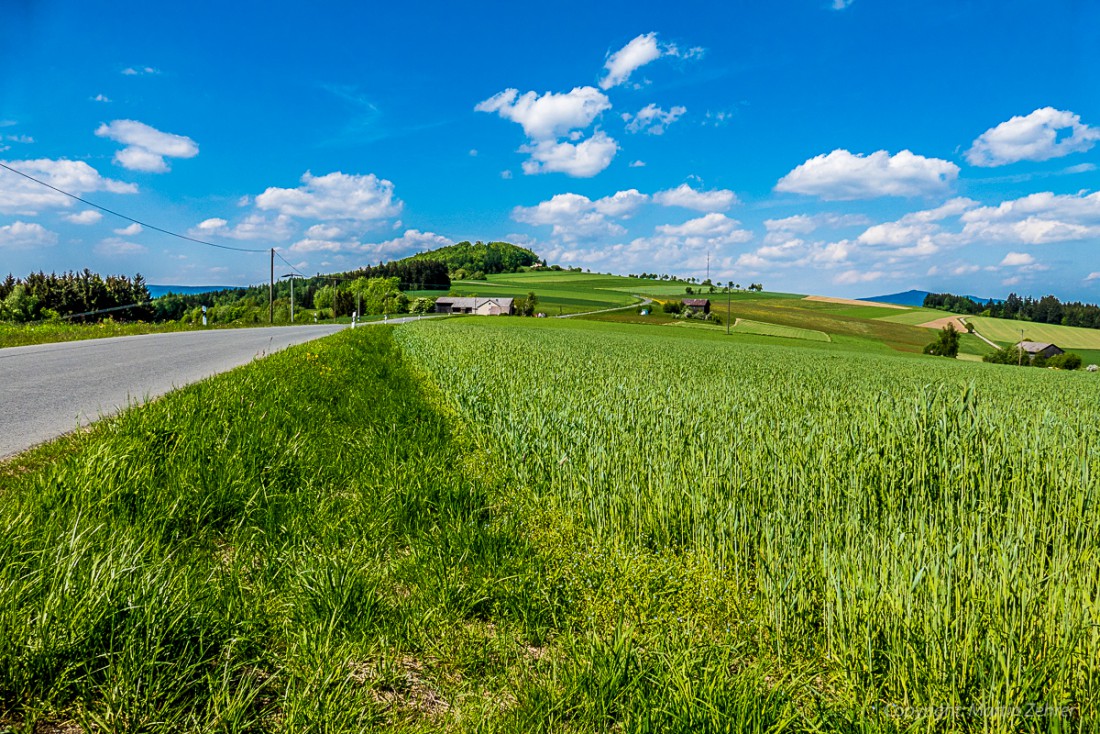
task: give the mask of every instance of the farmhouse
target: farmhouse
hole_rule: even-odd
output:
[[[1058,355],[1063,354],[1064,350],[1051,343],[1046,343],[1030,341],[1021,341],[1016,346],[1017,349],[1021,350],[1027,354],[1033,359],[1038,356],[1049,358]]]
[[[436,313],[465,314],[489,316],[494,315],[511,315],[514,311],[514,298],[449,297],[441,297],[436,299],[435,305]]]
[[[709,299],[683,299],[682,302],[685,308],[697,313],[708,314],[710,313],[710,303]]]

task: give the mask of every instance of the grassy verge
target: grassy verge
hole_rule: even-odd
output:
[[[46,323],[24,324],[0,323],[0,348],[73,341],[157,333],[169,333],[189,331],[204,331],[214,329],[257,328],[269,326],[266,321],[220,323],[204,326],[180,322],[147,323],[143,322],[126,323],[107,320],[103,322],[92,324]],[[304,313],[295,321],[298,326],[320,323],[351,323],[350,316],[316,322]],[[375,321],[384,319],[382,315],[364,317],[363,321]],[[291,326],[288,322],[277,322],[273,326]]]
[[[510,682],[530,678],[560,607],[558,574],[544,566],[513,517],[497,505],[492,463],[455,438],[456,423],[441,413],[402,363],[388,329],[369,329],[292,349],[103,422],[93,430],[6,466],[0,480],[0,730],[39,731],[51,726],[107,731],[353,731],[371,728],[437,728],[463,714],[469,721],[497,717],[511,700]]]

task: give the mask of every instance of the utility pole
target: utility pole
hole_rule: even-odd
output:
[[[709,285],[710,279],[710,254],[708,250],[707,257],[707,265],[706,278]]]
[[[731,322],[732,318],[731,301],[731,291],[730,282],[728,281],[726,286],[727,290],[727,336],[730,335]]]
[[[289,273],[281,276],[281,279],[290,279],[290,317],[292,325],[295,321],[294,296],[294,280],[300,276],[294,273]]]
[[[270,248],[270,269],[269,292],[269,324],[273,324],[273,298],[274,276],[274,264],[275,252],[274,248]]]

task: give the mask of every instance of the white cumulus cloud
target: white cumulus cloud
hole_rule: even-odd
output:
[[[582,195],[571,193],[559,194],[532,207],[514,207],[511,217],[516,221],[537,226],[552,226],[552,236],[568,241],[575,241],[581,238],[622,235],[626,231],[622,226],[610,220],[609,217],[626,218],[649,199],[646,195],[633,189],[617,192],[613,195],[594,200]]]
[[[685,183],[673,189],[661,191],[653,195],[653,199],[656,203],[666,206],[676,206],[706,212],[723,211],[728,209],[739,201],[734,191],[721,189],[708,191],[697,190]]]
[[[993,167],[1020,161],[1043,161],[1091,149],[1100,138],[1100,129],[1081,124],[1079,115],[1045,106],[1025,116],[1016,116],[988,130],[976,139],[966,154],[966,160],[974,166]]]
[[[102,177],[93,167],[81,161],[36,159],[31,160],[3,161],[9,166],[61,189],[77,195],[100,191],[115,193],[137,193],[136,185]],[[43,209],[71,207],[73,202],[70,198],[8,171],[0,169],[0,213],[32,215]]]
[[[828,154],[819,155],[798,166],[781,179],[775,186],[776,191],[813,195],[825,200],[849,200],[893,196],[910,197],[943,194],[949,190],[959,171],[959,167],[949,161],[921,156],[904,149],[893,156],[883,149],[869,155],[855,154],[843,149],[837,149]]]
[[[682,238],[689,242],[695,243],[697,238],[703,240],[706,244],[721,245],[746,242],[752,239],[752,233],[740,228],[740,222],[721,213],[712,212],[678,225],[659,225],[656,229],[658,234]]]
[[[132,236],[140,233],[144,230],[141,225],[135,222],[123,228],[113,230],[116,235],[125,236]]]
[[[1100,237],[1100,192],[1090,194],[1058,195],[1051,192],[1040,192],[1017,199],[1003,202],[997,206],[980,207],[963,213],[961,219],[964,223],[962,237],[969,241],[1035,245]]]
[[[85,210],[80,212],[64,216],[65,220],[73,224],[86,225],[96,224],[103,219],[101,212],[93,210]]]
[[[394,197],[394,186],[392,182],[377,177],[373,174],[357,175],[335,172],[322,176],[315,176],[307,171],[301,178],[302,185],[292,189],[270,187],[254,199],[256,207],[263,210],[272,210],[287,216],[322,220],[331,219],[342,219],[360,221],[372,221],[398,216],[404,204]]]
[[[285,214],[279,214],[273,217],[253,212],[231,227],[226,219],[214,217],[204,220],[189,231],[191,235],[197,237],[219,237],[251,241],[259,240],[272,241],[282,241],[291,237],[295,231],[294,220]]]
[[[530,159],[522,163],[523,172],[529,175],[543,173],[560,172],[576,178],[588,178],[596,175],[608,167],[619,149],[618,143],[600,130],[589,138],[577,143],[549,140],[536,141],[520,148],[520,152],[529,153]]]
[[[48,230],[38,223],[31,223],[16,221],[8,225],[0,226],[0,248],[9,249],[31,249],[55,245],[58,240],[57,234]]]
[[[197,144],[189,137],[160,131],[142,122],[131,120],[116,120],[101,125],[94,133],[98,136],[113,140],[126,146],[115,154],[114,161],[128,170],[158,173],[168,172],[170,168],[165,158],[176,158],[187,159],[196,156],[199,151]]]
[[[475,110],[489,113],[496,112],[502,117],[520,124],[529,138],[536,141],[552,140],[565,135],[574,130],[587,128],[599,114],[611,108],[610,100],[597,89],[589,86],[575,88],[567,93],[546,93],[540,96],[532,90],[520,96],[517,89],[507,89],[476,105]]]
[[[626,123],[626,129],[632,133],[644,132],[653,135],[662,135],[668,127],[686,113],[686,106],[675,106],[668,110],[664,110],[655,104],[651,103],[635,114],[625,113],[621,116]]]
[[[1016,267],[1032,265],[1035,263],[1034,257],[1028,253],[1016,252],[1010,252],[1005,255],[1000,264],[1003,267]]]

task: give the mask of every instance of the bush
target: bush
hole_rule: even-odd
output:
[[[1080,356],[1071,352],[1067,352],[1062,354],[1054,356],[1047,360],[1047,366],[1055,369],[1066,370],[1076,370],[1080,368],[1082,363]]]
[[[959,336],[958,332],[953,325],[949,323],[941,329],[939,336],[937,340],[925,346],[923,350],[924,354],[956,358],[959,350]]]
[[[678,301],[668,301],[661,304],[662,311],[671,314],[681,314],[684,308],[682,302]]]

